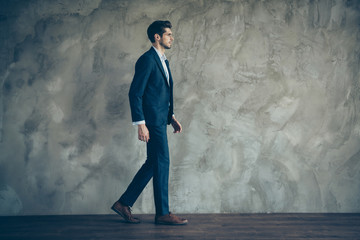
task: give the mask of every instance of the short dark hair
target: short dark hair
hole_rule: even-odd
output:
[[[156,21],[155,21],[151,24],[149,26],[147,30],[147,34],[150,41],[153,43],[155,42],[155,38],[154,36],[155,34],[159,34],[162,38],[163,33],[165,32],[165,28],[170,28],[170,30],[172,26],[170,22],[171,21],[162,21],[158,20]]]

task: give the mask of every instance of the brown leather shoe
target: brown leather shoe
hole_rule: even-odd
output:
[[[122,217],[123,217],[126,222],[128,223],[132,223],[136,224],[141,222],[140,221],[139,219],[132,216],[130,207],[128,206],[126,206],[117,201],[118,202],[115,202],[111,208],[114,211]]]
[[[180,218],[170,212],[169,214],[161,216],[156,216],[155,218],[155,222],[156,224],[171,225],[184,225],[188,223],[188,220],[183,218]]]

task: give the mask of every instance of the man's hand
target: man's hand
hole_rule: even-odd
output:
[[[176,120],[174,116],[172,118],[171,124],[174,129],[174,132],[172,133],[181,133],[182,131],[182,127],[180,123]]]
[[[139,124],[138,127],[138,139],[145,142],[148,142],[150,138],[148,129],[147,128],[145,124]]]

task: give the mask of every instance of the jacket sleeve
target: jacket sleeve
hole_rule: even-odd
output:
[[[134,122],[145,120],[143,111],[142,100],[150,75],[152,70],[153,64],[149,56],[143,55],[138,60],[135,65],[135,72],[133,80],[131,84],[128,96],[129,96],[129,100],[130,104],[132,120]]]

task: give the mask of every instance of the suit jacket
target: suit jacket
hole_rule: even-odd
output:
[[[156,51],[152,48],[143,54],[137,61],[135,67],[135,74],[129,90],[129,97],[132,119],[133,122],[144,120],[147,125],[157,126],[169,124],[171,123],[173,112],[173,82],[169,66],[167,62],[169,74],[169,84],[168,84],[165,72],[162,66],[161,61]]]

